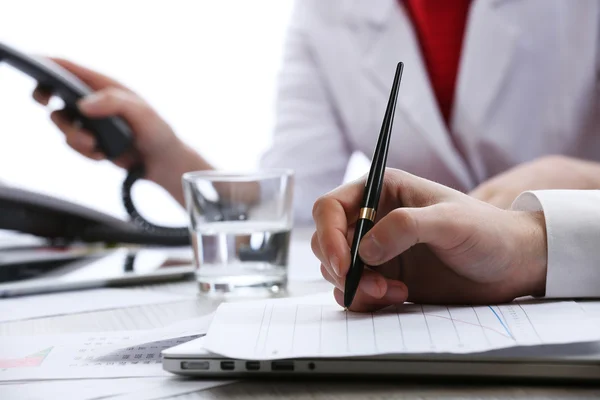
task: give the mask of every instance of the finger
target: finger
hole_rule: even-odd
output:
[[[94,143],[87,140],[86,141],[86,137],[81,134],[75,137],[71,136],[66,136],[66,142],[71,148],[79,153],[84,156],[93,160],[98,161],[102,160],[106,158],[102,152],[95,150],[92,146],[90,150],[90,143]]]
[[[453,199],[459,198],[466,195],[458,191],[442,185],[400,170],[390,169],[388,168],[385,173],[383,190],[381,195],[380,204],[385,206],[379,211],[391,210],[401,206],[408,207],[425,207]]]
[[[324,255],[322,251],[320,246],[317,232],[312,234],[311,243],[311,248],[314,254],[317,258],[329,272],[331,274],[337,276],[335,272],[331,267],[330,263]],[[355,224],[352,224],[348,229],[346,236],[346,239],[349,247],[352,242],[355,229]],[[347,268],[343,268],[343,269],[347,271]]]
[[[76,151],[89,158],[96,160],[101,160],[105,158],[103,154],[97,150],[97,143],[95,137],[90,133],[81,129],[75,124],[61,111],[56,111],[51,113],[51,119],[64,134],[67,144]]]
[[[352,244],[356,228],[356,223],[354,223],[348,227],[348,231],[346,235],[346,239],[349,246]]]
[[[117,81],[107,76],[87,68],[68,60],[60,58],[51,58],[51,60],[78,77],[82,81],[93,89],[98,90],[109,87],[115,87],[124,90],[129,91],[129,89]]]
[[[345,275],[350,262],[350,248],[346,236],[348,232],[349,221],[348,216],[353,214],[357,214],[362,194],[361,193],[362,185],[357,184],[348,184],[318,199],[313,208],[313,217],[316,224],[316,231],[318,242],[322,257],[322,261],[326,266],[330,267],[330,271],[339,277]]]
[[[327,259],[322,251],[320,246],[317,232],[315,232],[311,239],[311,248],[314,254],[321,263],[321,269],[322,275],[331,283],[335,283],[328,279],[324,272],[325,271],[328,275],[332,277],[339,278],[337,274],[333,269],[329,260]]]
[[[374,311],[391,305],[404,303],[408,297],[408,289],[404,283],[397,281],[387,280],[388,289],[383,297],[379,298],[374,298],[361,291],[358,291],[349,309],[350,311],[361,312],[365,312]],[[342,307],[344,303],[344,296],[343,291],[336,287],[334,290],[334,297],[337,303]]]
[[[110,88],[93,93],[85,97],[77,103],[79,108],[86,116],[98,118],[119,115],[123,117],[129,122],[134,125],[148,119],[148,115],[152,110],[139,97],[130,92],[115,88]]]
[[[84,156],[97,161],[102,160],[106,158],[104,154],[96,149],[96,140],[90,133],[83,131],[78,132],[72,133],[66,135],[66,142],[70,147]]]
[[[400,208],[391,212],[375,224],[373,228],[366,234],[360,244],[359,253],[364,262],[371,265],[380,265],[396,257],[418,243],[427,243],[440,247],[450,247],[469,229],[466,224],[470,221],[461,214],[463,209],[456,204],[443,203],[423,208]],[[463,222],[459,227],[456,223],[457,219]]]
[[[342,280],[342,278],[340,278],[333,274],[327,269],[325,265],[321,264],[320,269],[322,275],[324,279],[339,289],[342,290],[344,289],[344,284]]]
[[[313,253],[321,263],[326,263],[326,261],[321,250],[318,237],[317,232],[314,232],[311,238],[311,248],[313,252]]]
[[[67,114],[63,109],[58,111],[54,111],[50,113],[50,118],[55,125],[66,135],[75,132],[79,131],[81,129],[77,125]]]
[[[47,90],[47,89],[40,85],[38,85],[34,91],[32,95],[33,99],[37,102],[45,106],[49,104],[50,99],[52,95],[51,91]]]
[[[368,297],[374,299],[378,299],[384,296],[388,290],[388,282],[382,275],[375,271],[369,269],[365,269],[362,276],[357,289],[357,293],[360,292],[364,293]],[[321,263],[321,272],[324,278],[325,279],[343,292],[345,288],[345,277],[341,278],[329,272],[329,270]]]

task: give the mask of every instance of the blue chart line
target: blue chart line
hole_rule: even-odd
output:
[[[508,328],[500,317],[497,313],[493,308],[492,306],[488,306],[489,308],[493,313],[496,317],[507,333],[510,337],[511,338],[514,340],[514,338]]]
[[[468,325],[475,326],[494,332],[502,336],[511,339],[515,340],[514,339],[510,334],[505,334],[501,331],[494,329],[494,328],[478,324],[473,323],[466,321],[449,317],[433,314],[427,313],[422,314],[426,317],[434,317],[443,319],[451,321],[454,323],[458,322],[459,323],[463,323]],[[431,334],[429,330],[428,332],[430,334]]]

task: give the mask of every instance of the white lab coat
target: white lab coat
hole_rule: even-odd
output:
[[[600,161],[600,0],[473,0],[465,32],[449,130],[445,125],[432,90],[410,19],[398,0],[298,0],[293,13],[287,39],[278,92],[276,125],[272,147],[263,157],[263,166],[292,168],[296,171],[295,216],[297,224],[311,221],[311,209],[316,198],[341,184],[351,155],[356,151],[371,156],[381,124],[397,61],[406,63],[399,95],[387,165],[467,192],[485,180],[520,163],[548,154],[560,154]],[[600,296],[600,194],[579,193],[570,204],[561,193],[543,192],[540,202],[525,202],[545,209],[549,232],[549,261],[547,297]],[[570,221],[582,222],[582,231]],[[573,239],[561,242],[571,234]]]
[[[292,168],[296,171],[295,212],[296,224],[311,221],[311,209],[316,198],[341,184],[351,155],[355,150],[371,157],[380,128],[397,62],[405,63],[387,164],[466,192],[487,179],[517,164],[548,154],[562,154],[600,161],[600,1],[593,0],[473,0],[466,28],[450,124],[453,140],[438,109],[410,19],[398,0],[299,0],[292,15],[279,82],[275,127],[272,147],[263,157],[262,166]]]

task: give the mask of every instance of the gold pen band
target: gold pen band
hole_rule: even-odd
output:
[[[375,222],[376,211],[372,208],[361,208],[360,210],[359,219],[366,219]]]

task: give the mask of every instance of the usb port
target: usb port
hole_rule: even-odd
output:
[[[188,362],[181,362],[181,369],[186,370],[208,370],[210,366],[209,362],[207,361],[192,361]]]
[[[234,370],[235,366],[235,362],[233,361],[222,361],[220,364],[221,370],[228,370],[226,371]]]
[[[272,372],[273,371],[294,371],[294,362],[292,361],[273,361],[271,365]]]
[[[249,371],[255,371],[260,369],[260,362],[258,361],[247,361],[246,364],[246,369]]]

